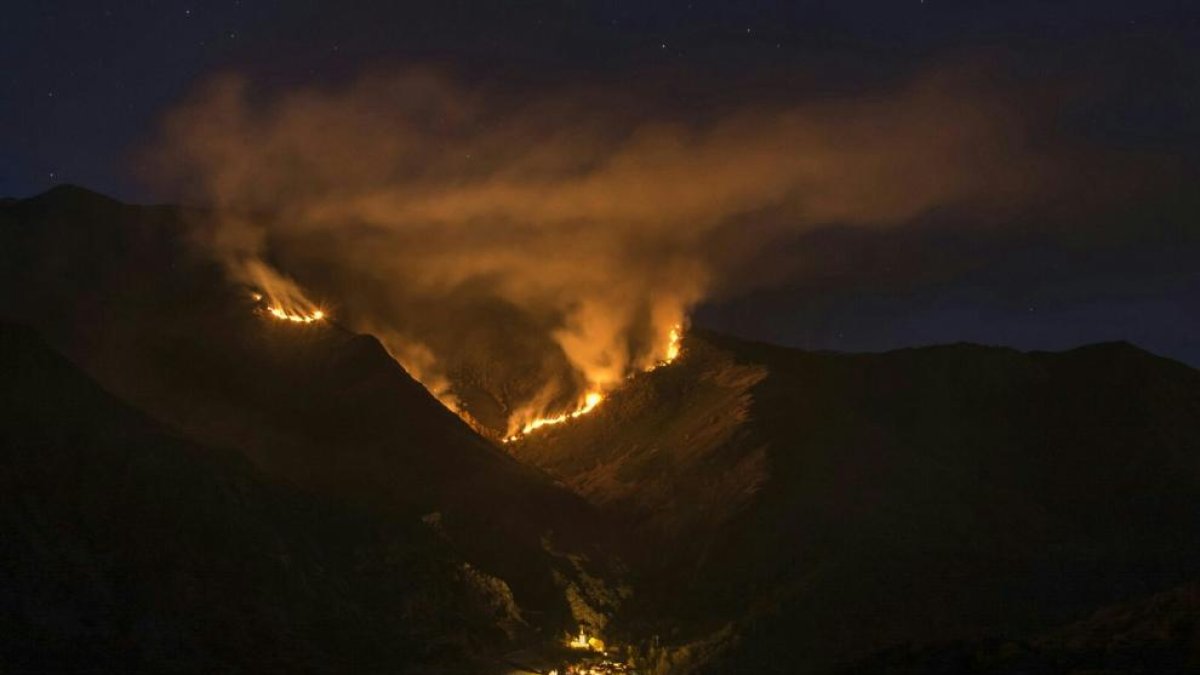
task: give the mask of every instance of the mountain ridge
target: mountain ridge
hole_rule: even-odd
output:
[[[316,498],[269,480],[237,451],[199,446],[115,398],[46,346],[32,330],[0,323],[0,361],[6,376],[0,388],[0,483],[7,497],[0,509],[0,628],[0,655],[10,672],[199,672],[232,668],[324,672],[355,668],[423,672],[473,663],[468,672],[478,672],[506,646],[507,617],[488,605],[506,600],[476,587],[456,553],[422,522],[381,518],[352,505]]]
[[[645,632],[667,633],[670,620],[655,616],[654,606],[672,607],[693,625],[678,625],[677,646],[720,634],[730,619],[738,629],[723,639],[731,654],[717,672],[750,667],[767,672],[797,672],[798,665],[780,666],[770,656],[800,649],[813,673],[892,642],[1027,631],[1062,623],[1099,604],[1185,582],[1200,562],[1200,546],[1179,541],[1178,533],[1200,525],[1200,371],[1126,344],[1103,344],[1057,353],[962,345],[907,349],[877,354],[812,353],[692,330],[676,363],[632,380],[591,415],[511,444],[514,454],[549,471],[595,503],[620,512],[638,541],[658,543],[641,554],[639,587],[652,590],[625,618]],[[1021,597],[1013,607],[1002,598]]]
[[[1200,545],[1177,535],[1200,526],[1200,371],[1124,342],[1099,343],[1056,353],[961,343],[854,354],[805,351],[691,329],[675,362],[630,378],[591,413],[501,446],[478,435],[395,362],[377,339],[325,322],[300,326],[266,317],[183,239],[198,211],[121,204],[72,187],[0,207],[0,319],[25,323],[118,400],[203,452],[232,453],[268,486],[358,514],[357,537],[411,540],[410,557],[429,573],[430,592],[446,592],[445,610],[470,613],[454,653],[512,644],[499,625],[521,611],[521,640],[557,641],[580,626],[632,647],[650,672],[828,672],[898,645],[1040,634],[1095,609],[1195,579]],[[493,589],[490,619],[476,617],[459,563]],[[121,538],[116,514],[97,530],[139,561],[137,546]],[[270,603],[313,602],[306,593],[284,589]],[[344,640],[371,639],[372,632],[351,621]],[[284,528],[311,549],[303,524]]]
[[[34,326],[52,345],[119,398],[204,447],[227,447],[242,453],[267,479],[316,497],[352,505],[383,518],[432,518],[464,561],[507,583],[520,607],[539,612],[543,640],[579,628],[580,601],[600,604],[612,600],[603,584],[586,593],[583,574],[619,584],[619,567],[604,550],[608,527],[602,515],[536,468],[522,465],[470,429],[389,356],[375,337],[357,335],[328,322],[300,326],[264,316],[240,289],[230,287],[215,264],[196,254],[184,238],[194,214],[167,207],[74,208],[77,191],[68,190],[65,206],[54,193],[45,209],[21,204],[0,210],[0,274],[6,291],[0,294],[0,317]]]

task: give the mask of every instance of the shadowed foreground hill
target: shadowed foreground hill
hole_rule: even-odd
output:
[[[1200,584],[1190,583],[1141,599],[1104,608],[1085,619],[1027,640],[983,640],[919,646],[905,645],[882,651],[845,670],[842,675],[1044,675],[1102,673],[1107,675],[1185,675],[1200,672]]]
[[[6,497],[0,502],[0,659],[6,672],[144,672],[287,671],[291,672],[418,671],[463,667],[470,657],[497,651],[519,627],[503,588],[471,568],[431,528],[418,521],[390,519],[272,485],[242,457],[187,442],[110,396],[26,330],[0,326],[0,489]]]
[[[1076,619],[1101,605],[1153,592],[1196,577],[1200,562],[1200,440],[1200,373],[1126,344],[1103,344],[1054,355],[958,344],[864,356],[809,353],[697,333],[689,338],[679,362],[637,378],[578,423],[545,430],[513,446],[514,454],[557,475],[594,503],[620,514],[638,532],[639,604],[628,611],[624,624],[676,647],[658,651],[658,663],[723,672],[817,672],[889,645],[992,635],[1025,635]]]
[[[208,215],[169,207],[145,207],[122,204],[79,188],[66,187],[0,207],[0,309],[3,317],[32,326],[116,396],[203,446],[228,448],[242,454],[269,481],[382,517],[430,521],[467,562],[508,584],[518,605],[535,617],[523,630],[556,641],[584,617],[617,599],[597,578],[614,578],[602,546],[606,530],[595,509],[539,471],[518,462],[475,433],[405,372],[373,337],[353,334],[332,323],[297,325],[266,318],[249,300],[247,289],[232,288],[210,261],[197,257],[185,243],[191,223]]]

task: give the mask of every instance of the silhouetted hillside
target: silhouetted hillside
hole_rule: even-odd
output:
[[[1026,640],[994,639],[919,646],[907,645],[885,650],[844,671],[844,675],[958,675],[1024,675],[1028,674],[1063,675],[1094,673],[1110,675],[1183,675],[1200,672],[1200,586],[1193,582],[1144,598],[1104,608],[1085,619]]]
[[[278,322],[257,312],[244,289],[232,288],[210,261],[196,255],[186,241],[193,223],[207,214],[168,207],[140,207],[121,204],[78,188],[62,188],[0,209],[0,266],[3,284],[0,300],[3,317],[32,325],[113,393],[196,442],[240,451],[269,480],[385,517],[433,518],[448,541],[470,563],[510,584],[518,605],[540,617],[530,628],[553,640],[578,626],[582,598],[594,608],[614,600],[595,594],[607,586],[585,583],[582,575],[618,581],[602,549],[606,530],[595,509],[535,469],[520,464],[475,433],[410,377],[371,336],[354,335],[334,324],[298,325]]]
[[[0,659],[6,672],[206,672],[240,670],[305,672],[400,671],[464,667],[478,673],[480,656],[500,651],[523,627],[501,585],[468,566],[432,527],[416,519],[382,518],[355,507],[274,486],[237,454],[191,444],[110,396],[25,329],[0,326],[0,491]]]
[[[559,476],[593,502],[620,513],[637,532],[641,593],[622,624],[676,646],[699,640],[672,657],[679,663],[693,653],[721,672],[797,672],[815,670],[893,644],[993,635],[1022,635],[1072,620],[1103,604],[1152,592],[1194,577],[1200,563],[1200,540],[1187,535],[1200,525],[1200,373],[1125,344],[1097,345],[1055,355],[959,344],[868,355],[808,353],[699,333],[689,337],[679,362],[637,378],[585,419],[536,434],[513,446],[514,454]]]

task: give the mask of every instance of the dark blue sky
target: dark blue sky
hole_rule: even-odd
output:
[[[1161,182],[1103,222],[1015,223],[1001,235],[950,235],[937,225],[890,233],[821,232],[796,242],[797,258],[822,252],[779,287],[724,300],[699,312],[703,322],[748,336],[814,348],[867,349],[961,340],[1055,349],[1096,340],[1125,339],[1200,366],[1200,210],[1192,193],[1200,154],[1200,8],[1195,1],[893,0],[626,2],[334,2],[268,0],[80,2],[19,0],[5,4],[0,31],[0,195],[23,197],[67,181],[133,200],[156,198],[134,178],[129,158],[153,132],[162,114],[208,76],[225,71],[245,73],[261,88],[344,79],[366,68],[434,63],[462,77],[522,89],[571,82],[671,81],[691,94],[681,106],[765,98],[853,91],[900,78],[924,68],[969,60],[997,63],[1013,80],[1069,89],[1051,132],[1055,143],[1151,157],[1166,169],[1147,180]],[[1063,201],[1086,199],[1086,194],[1063,194]]]

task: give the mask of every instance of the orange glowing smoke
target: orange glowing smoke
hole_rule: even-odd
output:
[[[327,317],[326,312],[307,299],[296,284],[259,261],[253,261],[249,268],[253,272],[252,276],[263,284],[265,292],[251,291],[250,296],[261,313],[277,320],[300,324],[309,324],[324,321]],[[604,394],[596,389],[587,393],[575,409],[551,416],[536,417],[524,423],[518,431],[502,439],[504,443],[509,443],[543,427],[562,424],[592,412],[604,399]],[[669,364],[677,359],[681,352],[682,324],[675,324],[670,329],[663,359],[645,368],[647,372]],[[443,397],[435,392],[440,401],[458,415],[463,414],[452,398]],[[282,290],[283,294],[272,291]]]
[[[832,226],[868,230],[922,222],[926,215],[968,209],[998,223],[1055,191],[1063,166],[1046,153],[1022,92],[989,89],[999,78],[958,65],[850,96],[795,94],[747,99],[705,116],[675,105],[670,87],[648,96],[577,83],[552,91],[468,87],[425,68],[377,74],[329,87],[275,88],[265,96],[253,82],[237,76],[214,80],[167,117],[142,169],[167,190],[179,189],[217,214],[197,228],[196,240],[227,268],[231,280],[270,298],[258,311],[297,324],[320,321],[316,303],[307,303],[297,281],[267,265],[282,265],[307,280],[321,280],[320,293],[339,298],[338,319],[354,332],[376,334],[398,361],[443,401],[458,395],[467,417],[472,405],[489,432],[508,437],[585,414],[587,392],[606,397],[628,376],[670,363],[680,355],[678,323],[708,296],[730,297],[807,273],[790,252],[793,241]]]
[[[593,391],[586,395],[583,402],[573,411],[565,412],[555,416],[536,418],[524,424],[519,431],[503,439],[505,443],[514,441],[527,434],[543,427],[561,424],[589,413],[597,407],[604,399],[604,395],[599,392]],[[676,360],[681,352],[682,326],[677,324],[670,329],[664,359],[646,369],[647,372],[669,364]]]

